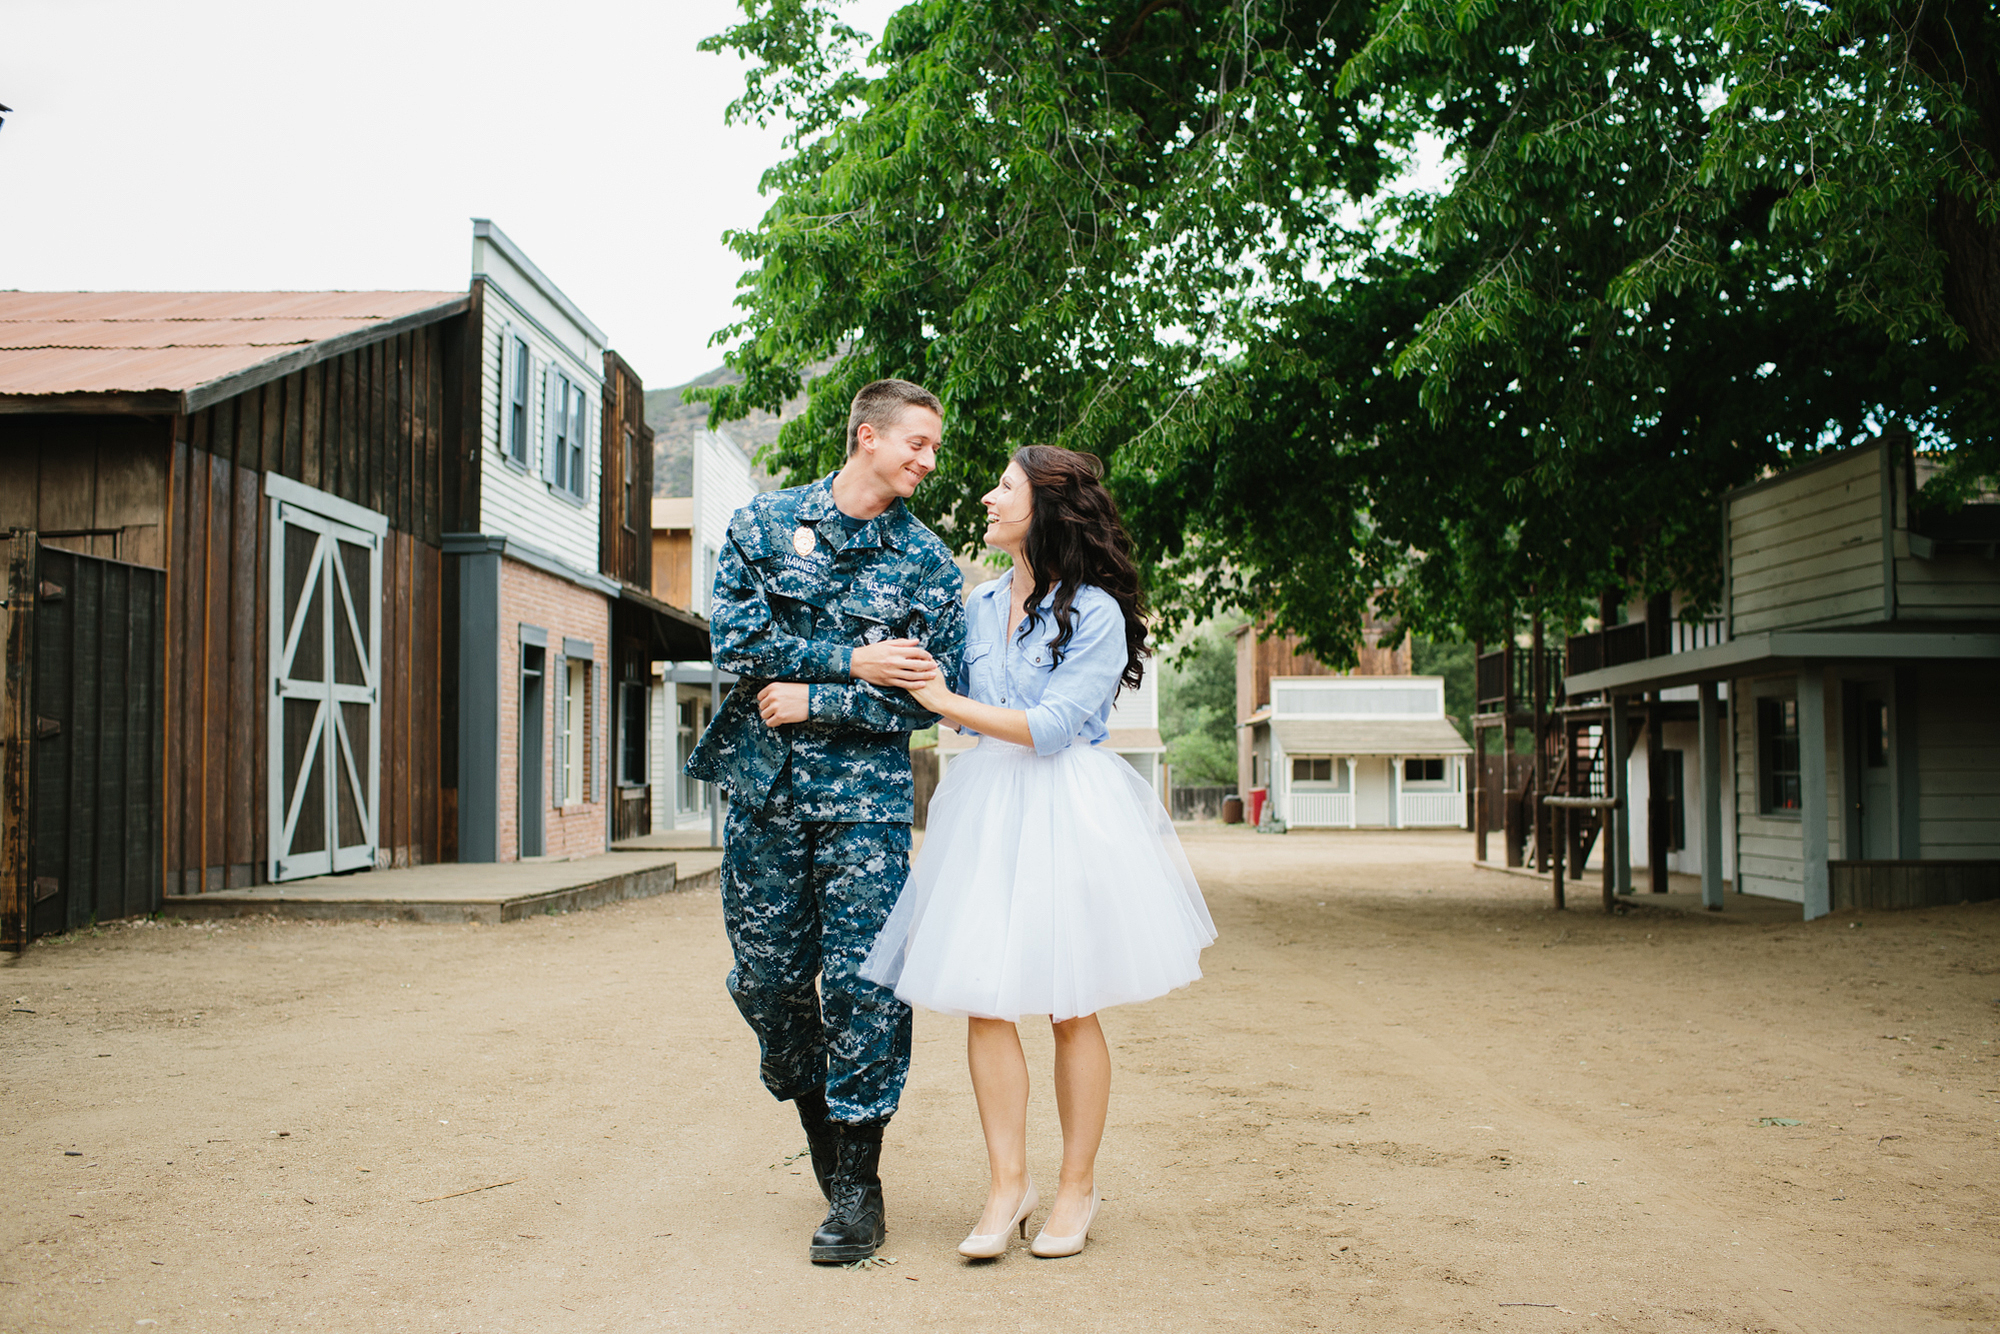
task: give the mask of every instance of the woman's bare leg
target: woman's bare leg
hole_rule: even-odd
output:
[[[975,1232],[990,1235],[1008,1227],[1028,1183],[1026,1132],[1029,1076],[1016,1025],[1007,1021],[973,1017],[968,1020],[968,1063],[989,1157],[991,1183],[988,1200]]]
[[[1055,1089],[1063,1135],[1062,1170],[1056,1199],[1043,1228],[1053,1236],[1071,1236],[1083,1229],[1088,1219],[1094,1184],[1094,1164],[1107,1120],[1111,1073],[1109,1053],[1099,1022],[1094,1014],[1052,1024],[1055,1044]]]

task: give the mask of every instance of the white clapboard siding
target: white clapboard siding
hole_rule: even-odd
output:
[[[648,778],[651,806],[651,832],[661,832],[673,828],[676,796],[674,702],[676,691],[674,684],[654,678],[648,687]]]
[[[1114,705],[1108,724],[1109,729],[1158,729],[1158,668],[1155,662],[1149,661],[1144,679],[1138,688],[1121,690]]]
[[[1986,859],[2000,857],[2000,693],[1994,689],[1995,672],[1991,663],[1939,663],[1926,665],[1919,671],[1918,726],[1919,843],[1923,859]]]
[[[693,511],[691,593],[696,610],[705,614],[711,592],[712,556],[720,552],[731,516],[757,494],[751,459],[725,432],[703,431],[694,442],[692,465],[693,489]]]
[[[480,531],[517,538],[584,571],[596,571],[599,557],[597,488],[601,480],[601,451],[594,436],[587,441],[585,460],[591,479],[588,494],[582,503],[551,486],[542,452],[549,405],[545,397],[552,363],[584,390],[588,401],[584,417],[590,431],[597,430],[602,392],[602,364],[594,369],[527,319],[514,294],[489,276],[484,302]],[[524,340],[531,350],[528,415],[534,442],[526,469],[516,466],[506,451],[503,430],[504,347],[509,333]]]
[[[1732,683],[1731,698],[1741,701],[1733,711],[1736,769],[1736,866],[1740,891],[1802,902],[1803,836],[1800,817],[1762,814],[1756,730],[1756,691],[1751,681]],[[1841,859],[1844,835],[1843,802],[1842,722],[1839,704],[1841,692],[1830,684],[1826,692],[1826,789],[1828,796],[1828,858]]]
[[[1730,612],[1737,636],[1775,629],[1852,624],[1882,619],[1885,607],[1881,463],[1873,449],[1731,499],[1728,504]]]
[[[1898,533],[1896,547],[1897,609],[1899,620],[2000,620],[2000,565],[1982,556],[1967,554],[1945,554],[1922,560],[1909,554],[1907,535]]]

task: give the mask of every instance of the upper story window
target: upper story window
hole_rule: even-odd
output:
[[[548,379],[547,443],[546,474],[551,486],[581,501],[588,496],[588,463],[586,450],[588,435],[587,402],[582,388],[560,371],[551,367]]]
[[[1801,807],[1800,775],[1801,771],[1797,700],[1789,697],[1763,697],[1756,700],[1757,749],[1759,768],[1759,804],[1761,812],[1798,812]]]
[[[637,487],[637,465],[636,452],[638,448],[637,433],[629,427],[624,427],[622,437],[623,478],[624,492],[624,527],[635,533],[639,532],[646,521],[641,515],[642,500]]]
[[[502,405],[500,431],[500,448],[509,459],[524,468],[529,467],[532,448],[530,401],[532,381],[532,360],[528,344],[510,330],[502,336],[501,365]]]

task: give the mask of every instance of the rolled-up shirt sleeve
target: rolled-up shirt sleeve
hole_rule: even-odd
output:
[[[1113,698],[1127,662],[1123,614],[1113,596],[1092,587],[1077,599],[1077,625],[1059,663],[1051,670],[1040,702],[1026,709],[1028,726],[1037,755],[1050,756],[1069,746],[1087,719],[1099,712]],[[1051,624],[1054,612],[1046,614]]]

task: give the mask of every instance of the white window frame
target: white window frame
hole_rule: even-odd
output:
[[[545,463],[543,475],[551,489],[580,505],[589,502],[589,459],[590,425],[589,398],[582,384],[552,363],[545,378]]]
[[[524,470],[533,469],[534,433],[531,427],[533,403],[534,358],[529,343],[510,325],[503,325],[501,340],[501,388],[498,439],[499,451],[507,462]]]

